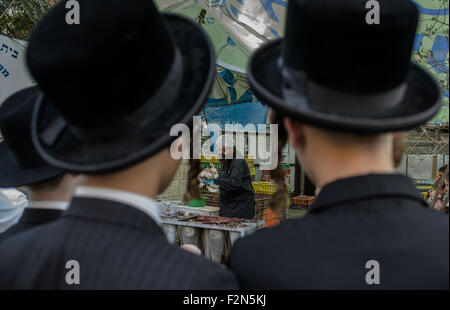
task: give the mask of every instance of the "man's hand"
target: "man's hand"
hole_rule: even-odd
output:
[[[187,251],[197,255],[201,256],[201,251],[197,246],[190,244],[184,244],[179,247]]]

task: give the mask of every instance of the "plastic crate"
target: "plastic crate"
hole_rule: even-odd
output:
[[[271,195],[275,193],[276,191],[276,185],[268,182],[263,182],[265,181],[261,182],[252,182],[252,184],[255,194],[262,194]],[[286,195],[286,205],[289,206],[290,204],[291,203],[288,195]]]
[[[270,194],[272,194],[276,192],[276,185],[268,182],[254,182],[252,183],[255,193]]]
[[[423,185],[421,186],[416,186],[417,189],[421,191],[428,190],[432,190],[433,188],[433,186],[427,185]]]
[[[200,162],[200,169],[205,169],[210,167],[210,164],[214,164],[213,165],[219,172],[221,169],[221,164],[217,162],[218,163],[214,162]]]
[[[264,219],[265,225],[265,227],[272,227],[277,225],[281,222],[279,220],[273,211],[269,208],[268,207],[265,211],[263,221]]]
[[[209,156],[201,155],[200,161],[203,162],[212,162],[219,163],[219,160],[217,156]]]
[[[292,198],[292,203],[290,207],[290,208],[295,209],[307,210],[313,204],[315,200],[315,197],[313,196],[298,196]]]
[[[262,209],[257,209],[254,217],[255,219],[262,220],[265,222],[265,227],[269,227],[277,225],[280,221],[279,220],[275,214],[270,208],[271,207],[267,207]]]

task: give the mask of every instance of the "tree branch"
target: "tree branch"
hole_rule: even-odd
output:
[[[16,0],[12,0],[9,5],[8,5],[4,11],[0,16],[0,19],[4,17],[5,14],[6,16],[6,12],[12,7]]]

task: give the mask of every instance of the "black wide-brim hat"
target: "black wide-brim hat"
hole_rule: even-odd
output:
[[[38,93],[38,89],[34,86],[19,91],[7,98],[0,108],[0,118],[2,133],[5,139],[0,145],[0,164],[1,168],[0,179],[0,188],[27,186],[46,181],[55,177],[62,175],[65,171],[50,165],[41,158],[34,148],[31,138],[31,121],[34,101]]]
[[[344,4],[339,1],[319,0],[321,1],[292,1],[288,10],[286,37],[272,41],[256,50],[248,62],[248,79],[252,90],[260,101],[270,106],[283,115],[310,125],[327,129],[360,133],[374,133],[406,130],[421,125],[434,116],[441,106],[441,92],[438,85],[428,72],[410,61],[411,49],[417,20],[416,9],[410,1],[384,1],[381,6],[381,25],[366,25],[363,13],[365,1],[351,1]],[[385,55],[381,54],[379,47],[384,44],[389,48]],[[396,102],[389,106],[388,101]]]
[[[0,164],[2,167],[0,177],[0,188],[4,188],[25,186],[29,186],[46,181],[59,176],[65,173],[64,170],[54,167],[46,163],[41,166],[38,166],[30,168],[26,168],[17,164],[7,146],[3,141],[0,145]]]
[[[39,153],[45,160],[53,165],[70,171],[88,174],[96,174],[105,173],[126,168],[156,154],[171,144],[178,137],[170,135],[171,127],[176,124],[192,124],[192,117],[199,113],[208,95],[213,82],[215,69],[214,50],[206,34],[198,25],[184,17],[172,14],[162,14],[177,51],[178,62],[173,65],[172,70],[177,70],[176,66],[182,66],[182,77],[173,85],[168,81],[164,82],[157,95],[149,99],[149,103],[144,104],[130,115],[123,115],[127,120],[116,126],[123,126],[119,135],[104,138],[104,133],[100,133],[98,140],[94,137],[87,140],[79,137],[84,134],[89,135],[89,131],[76,131],[60,114],[49,101],[45,94],[41,93],[37,100],[32,123],[33,141]],[[149,62],[148,71],[152,71],[152,62],[160,60],[155,59]],[[159,101],[159,108],[154,107]],[[97,116],[102,119],[102,114]],[[111,88],[111,92],[117,91]]]

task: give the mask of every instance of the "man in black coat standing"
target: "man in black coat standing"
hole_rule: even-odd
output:
[[[252,219],[254,214],[254,191],[252,185],[252,181],[249,169],[245,159],[237,155],[236,149],[232,139],[228,139],[231,137],[225,136],[225,141],[220,149],[222,157],[221,162],[221,170],[219,178],[216,182],[218,183],[220,190],[220,216],[236,218]]]
[[[0,289],[232,289],[237,287],[236,280],[231,272],[212,262],[170,244],[163,231],[159,207],[154,198],[168,187],[180,164],[170,153],[171,145],[178,149],[182,139],[169,135],[174,124],[190,124],[194,114],[199,113],[212,85],[215,70],[214,51],[206,35],[198,25],[180,16],[158,13],[152,1],[137,0],[131,5],[127,0],[80,0],[80,25],[67,25],[65,1],[58,2],[39,23],[30,37],[27,53],[27,61],[30,71],[42,90],[37,98],[32,127],[33,143],[43,159],[59,168],[83,174],[82,185],[78,187],[66,213],[58,220],[21,233],[4,240],[0,247]]]
[[[440,89],[427,72],[410,61],[411,51],[418,19],[418,11],[413,2],[406,0],[380,1],[380,24],[367,24],[365,17],[365,1],[308,0],[304,1],[289,1],[285,38],[270,43],[256,51],[249,64],[249,80],[253,90],[261,101],[272,106],[283,121],[278,125],[283,126],[302,166],[316,185],[321,190],[307,215],[258,232],[251,236],[237,241],[231,252],[229,266],[235,272],[242,287],[249,289],[449,289],[449,220],[447,215],[438,213],[429,208],[408,177],[394,173],[393,156],[393,132],[409,129],[424,123],[436,113],[440,105]],[[378,54],[380,46],[389,47],[389,56]]]

